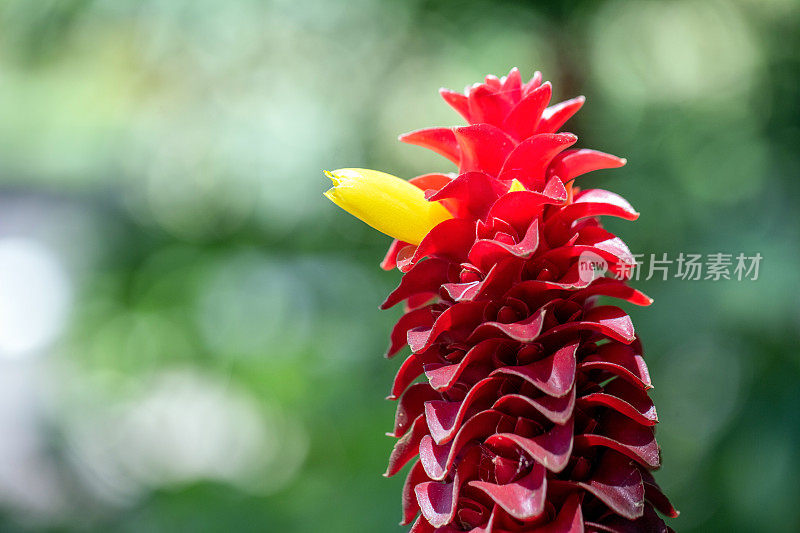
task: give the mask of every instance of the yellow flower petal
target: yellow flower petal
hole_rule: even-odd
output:
[[[524,191],[527,190],[523,184],[518,180],[514,178],[508,192]]]
[[[439,223],[453,217],[439,202],[430,202],[425,199],[423,191],[407,181],[383,172],[368,169],[346,168],[324,173],[333,181],[334,186],[323,194],[340,207],[379,231],[397,239],[413,244],[419,244],[426,234]]]

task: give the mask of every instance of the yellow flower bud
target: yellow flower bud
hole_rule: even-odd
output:
[[[519,181],[516,179],[514,179],[510,187],[508,192],[526,191],[527,190],[525,186]]]
[[[324,173],[333,181],[333,187],[323,194],[335,204],[379,231],[402,241],[417,245],[432,228],[441,222],[454,217],[439,203],[426,200],[423,191],[407,181],[383,172],[368,169],[346,168]]]

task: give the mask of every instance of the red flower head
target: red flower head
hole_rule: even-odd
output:
[[[596,304],[600,295],[648,306],[652,300],[626,284],[633,258],[623,242],[600,226],[597,216],[610,215],[632,220],[639,216],[621,196],[600,189],[579,190],[571,182],[589,171],[622,166],[625,160],[598,151],[572,148],[576,135],[556,132],[583,105],[582,97],[550,106],[551,88],[538,73],[525,84],[516,68],[502,79],[492,76],[461,94],[442,89],[442,97],[469,122],[465,127],[423,129],[400,136],[401,141],[430,148],[458,165],[458,175],[427,174],[405,182],[383,173],[354,169],[332,172],[335,187],[325,194],[341,206],[396,239],[381,266],[404,273],[399,286],[385,299],[383,309],[404,302],[405,312],[392,331],[388,358],[408,345],[411,351],[397,373],[389,398],[399,400],[393,434],[397,439],[386,474],[391,477],[413,460],[403,491],[403,524],[413,524],[411,532],[602,531],[669,531],[659,515],[678,516],[649,473],[661,465],[654,435],[656,412],[647,392],[652,386],[629,316],[619,307]],[[602,262],[615,276],[586,275],[585,257]]]

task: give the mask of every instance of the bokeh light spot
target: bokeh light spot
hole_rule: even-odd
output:
[[[32,240],[14,238],[0,239],[0,355],[11,358],[26,356],[44,348],[55,339],[64,327],[69,306],[71,289],[66,273],[58,258],[48,249]]]

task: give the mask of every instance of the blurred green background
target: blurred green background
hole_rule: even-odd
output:
[[[440,86],[457,88],[518,65],[526,77],[539,68],[554,83],[557,99],[586,94],[587,106],[568,126],[581,137],[580,144],[628,157],[625,169],[582,177],[582,187],[604,186],[625,196],[643,215],[637,223],[607,222],[638,253],[762,253],[758,281],[639,281],[635,285],[656,299],[654,307],[630,310],[644,343],[654,381],[664,467],[657,477],[683,514],[671,524],[679,531],[800,531],[800,311],[798,199],[800,195],[800,6],[792,0],[584,2],[490,2],[275,0],[1,0],[0,5],[0,531],[184,531],[399,532],[401,478],[383,479],[394,405],[383,400],[399,362],[382,359],[388,331],[400,311],[378,312],[377,305],[400,277],[376,267],[389,241],[324,200],[321,169],[363,165],[405,176],[453,169],[443,158],[395,141],[397,133],[460,121],[435,93]]]

